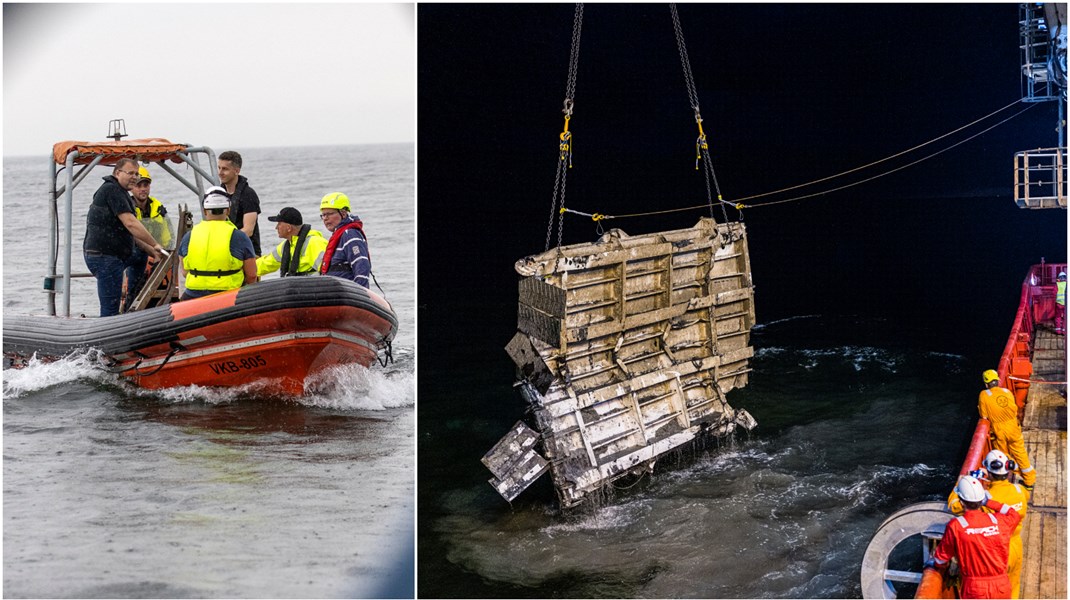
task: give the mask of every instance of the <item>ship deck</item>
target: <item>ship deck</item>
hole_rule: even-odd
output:
[[[1023,424],[1023,436],[1028,454],[1037,471],[1037,479],[1021,535],[1024,555],[1021,583],[1021,598],[1067,598],[1067,501],[1066,497],[1067,417],[1066,383],[1046,384],[1035,383],[1030,386]],[[1034,338],[1033,381],[1066,382],[1066,362],[1065,335],[1058,335],[1049,329],[1038,328]]]

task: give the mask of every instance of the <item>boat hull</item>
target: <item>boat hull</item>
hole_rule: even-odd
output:
[[[112,361],[114,369],[139,387],[153,389],[193,385],[223,387],[257,384],[267,391],[289,394],[302,394],[306,379],[332,366],[350,364],[369,366],[392,340],[397,330],[397,319],[387,301],[351,282],[331,277],[309,277],[272,280],[237,290],[130,314],[98,319],[64,319],[53,317],[4,317],[4,351],[10,353],[62,356],[83,348],[98,348]]]

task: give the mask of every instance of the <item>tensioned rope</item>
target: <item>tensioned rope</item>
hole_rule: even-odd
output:
[[[738,199],[737,202],[759,198],[809,186],[852,173],[890,160],[924,147],[968,128],[1023,101],[1019,99],[1010,104],[974,121],[942,135],[903,151],[867,164],[833,175],[802,184]]]
[[[572,145],[572,135],[569,131],[569,122],[573,111],[583,10],[583,4],[577,2],[574,13],[574,23],[569,62],[569,66],[563,112],[564,116],[564,129],[559,138],[559,155],[555,179],[550,218],[547,233],[545,250],[549,250],[555,216],[558,218],[557,246],[562,244],[564,215],[566,211],[564,204],[566,187],[567,171],[571,167]]]
[[[822,191],[786,199],[749,205],[743,204],[743,201],[801,188],[844,176],[887,161],[924,147],[963,130],[989,118],[1021,102],[1020,99],[1012,103],[972,122],[921,144],[879,160],[843,172],[806,183],[739,199],[735,204],[721,200],[727,204],[731,204],[738,209],[761,207],[797,201],[818,196],[853,187],[902,170],[939,155],[979,136],[1017,117],[1037,105],[1032,104],[1010,116],[962,140],[914,161],[867,178],[841,186]],[[598,213],[587,213],[562,207],[561,211],[589,217],[596,221],[608,219],[647,216],[700,209],[706,205],[697,205],[688,207],[618,215],[610,215]]]
[[[710,158],[708,141],[702,126],[702,120],[697,93],[676,5],[674,2],[669,5],[686,85],[690,104],[694,112],[694,117],[698,127],[699,135],[696,141],[696,171],[701,161],[703,163],[707,194],[707,203],[709,207],[711,219],[715,220],[713,212],[713,197],[710,185],[712,180],[726,223],[728,216],[720,187],[714,171],[712,159]]]

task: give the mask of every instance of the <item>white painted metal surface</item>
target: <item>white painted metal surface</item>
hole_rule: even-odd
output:
[[[754,322],[753,291],[744,224],[719,224],[703,218],[695,227],[634,237],[611,229],[595,243],[561,247],[517,261],[516,270],[524,277],[519,286],[518,332],[506,349],[518,367],[518,389],[532,407],[544,455],[563,506],[572,506],[613,479],[652,468],[657,457],[702,435],[729,435],[738,425],[751,429],[756,423],[746,411],[736,411],[727,402],[726,393],[746,385],[753,351],[748,337]],[[524,479],[507,473],[502,454],[492,451],[483,459],[500,481]],[[523,480],[523,487],[507,486],[510,500],[535,478]]]

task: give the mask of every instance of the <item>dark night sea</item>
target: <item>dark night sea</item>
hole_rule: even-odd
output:
[[[149,393],[129,386],[85,356],[3,372],[3,593],[4,597],[193,598],[413,597],[413,549],[415,388],[414,265],[414,176],[412,144],[396,145],[243,149],[243,172],[262,200],[260,227],[264,249],[279,243],[268,217],[288,205],[299,207],[307,221],[318,212],[319,197],[332,190],[349,194],[369,236],[374,272],[400,320],[392,366],[344,367],[311,384],[299,400],[261,398],[254,391],[181,388]],[[41,290],[46,258],[47,147],[39,157],[4,158],[4,313],[45,314],[45,297]],[[74,271],[85,271],[80,250],[88,201],[108,169],[98,167],[76,191]],[[169,207],[194,198],[157,167],[150,167],[154,176],[152,194]],[[98,311],[93,279],[76,279],[72,312],[93,315]]]
[[[853,176],[753,201],[757,204],[814,192],[809,199],[744,209],[755,294],[754,356],[748,387],[729,393],[728,402],[753,414],[759,426],[718,448],[684,449],[659,461],[653,474],[586,509],[560,515],[548,474],[509,504],[494,491],[480,459],[527,411],[513,386],[515,367],[503,349],[517,330],[517,259],[544,251],[553,196],[574,19],[574,5],[433,5],[419,8],[420,218],[420,291],[418,592],[423,597],[640,598],[860,598],[860,565],[870,536],[887,516],[913,502],[946,499],[967,448],[983,369],[993,368],[1002,353],[1030,264],[1067,260],[1067,212],[1017,209],[1012,196],[1014,152],[1057,145],[1055,103],[1015,106],[965,133]],[[728,201],[800,185],[892,156],[1008,106],[1021,97],[1016,4],[679,4],[679,12],[721,192]],[[690,227],[709,211],[647,214],[703,204],[708,194],[695,162],[695,124],[667,5],[585,4],[571,131],[573,143],[564,207],[589,213],[648,215],[600,222],[633,235]],[[562,243],[593,242],[599,234],[591,218],[568,214]],[[964,138],[1023,109],[1028,111],[969,141]],[[839,192],[830,189],[898,169]],[[427,264],[446,260],[451,268],[427,271]],[[947,151],[906,167],[939,148]]]
[[[513,366],[503,349],[515,325],[515,314],[478,305],[468,307],[502,332],[496,341],[474,333],[467,344],[421,362],[420,392],[418,568],[421,597],[861,598],[860,565],[869,537],[889,514],[913,502],[945,499],[964,456],[977,415],[976,400],[981,371],[998,361],[1016,308],[1021,283],[1031,259],[1023,257],[960,271],[916,261],[909,270],[930,290],[919,293],[900,311],[883,315],[864,308],[865,298],[845,290],[844,307],[830,306],[823,312],[768,314],[791,303],[768,295],[791,295],[791,289],[778,285],[751,226],[758,321],[751,338],[756,351],[749,386],[728,395],[732,406],[748,409],[760,425],[715,448],[681,450],[660,460],[654,473],[628,489],[614,490],[597,506],[561,515],[547,474],[509,505],[486,483],[491,475],[478,460],[525,412],[525,403],[511,387]],[[444,313],[421,303],[422,339],[445,339],[459,334],[443,325]],[[1065,222],[1048,226],[1056,243],[1065,238]],[[1055,243],[1048,258],[1065,260],[1065,249]],[[971,283],[992,272],[982,288]],[[859,286],[877,294],[881,286]]]
[[[504,352],[450,356],[451,369],[421,366],[419,592],[426,597],[749,597],[860,597],[859,568],[868,539],[883,519],[908,503],[945,498],[966,450],[975,415],[979,373],[997,361],[1015,306],[1019,280],[1008,278],[1001,311],[970,332],[938,322],[914,323],[904,317],[833,313],[797,315],[760,323],[751,338],[756,350],[749,387],[729,395],[730,402],[751,412],[760,426],[721,447],[695,452],[684,450],[661,460],[655,474],[631,489],[617,491],[601,506],[564,516],[557,512],[548,475],[509,505],[486,483],[491,474],[477,461],[515,421],[524,416],[524,404],[511,388],[512,365]],[[424,377],[453,391],[429,392]],[[465,361],[481,361],[482,369],[464,368]]]

